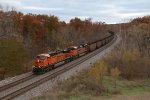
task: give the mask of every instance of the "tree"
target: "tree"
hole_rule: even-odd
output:
[[[0,57],[0,65],[1,63],[0,67],[1,69],[5,69],[7,72],[6,71],[7,75],[14,75],[22,73],[23,69],[24,63],[28,63],[29,58],[28,58],[27,54],[28,55],[24,49],[21,43],[18,43],[16,40],[12,39],[0,39],[0,41],[2,49],[0,49],[1,54]]]

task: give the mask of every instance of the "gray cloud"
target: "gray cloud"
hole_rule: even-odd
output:
[[[72,18],[77,17],[83,18],[82,19],[91,17],[94,21],[104,21],[108,23],[115,23],[120,22],[125,19],[129,19],[134,17],[147,15],[150,14],[150,1],[148,0],[106,0],[54,0],[56,1],[50,0],[1,0],[0,3],[0,4],[4,5],[8,5],[16,7],[16,9],[24,13],[46,14],[59,16],[60,20],[62,20],[68,21]]]

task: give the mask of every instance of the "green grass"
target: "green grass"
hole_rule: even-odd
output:
[[[150,87],[143,86],[141,87],[137,87],[127,88],[127,87],[122,89],[121,91],[123,95],[131,95],[143,92],[149,92],[150,91]]]
[[[143,92],[150,92],[150,86],[147,86],[150,84],[150,80],[133,81],[123,80],[116,80],[117,82],[116,88],[114,87],[113,80],[111,77],[105,77],[105,81],[104,79],[103,83],[105,86],[110,91],[107,93],[103,93],[104,96],[109,96],[113,95],[113,91],[116,89],[121,95],[131,95]]]

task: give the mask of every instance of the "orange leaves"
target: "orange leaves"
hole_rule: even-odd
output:
[[[148,24],[150,23],[150,16],[146,16],[142,17],[139,17],[132,20],[131,23],[135,24],[136,25],[143,23]]]

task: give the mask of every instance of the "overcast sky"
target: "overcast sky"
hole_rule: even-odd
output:
[[[82,19],[88,18],[92,18],[93,21],[100,21],[108,23],[118,23],[125,22],[132,18],[140,16],[150,15],[150,0],[0,0],[0,4],[4,6],[8,5],[11,6],[15,7],[17,11],[20,11],[26,14],[26,13],[43,14],[54,15],[59,17],[59,19],[64,21],[68,22],[71,18],[78,17]]]

